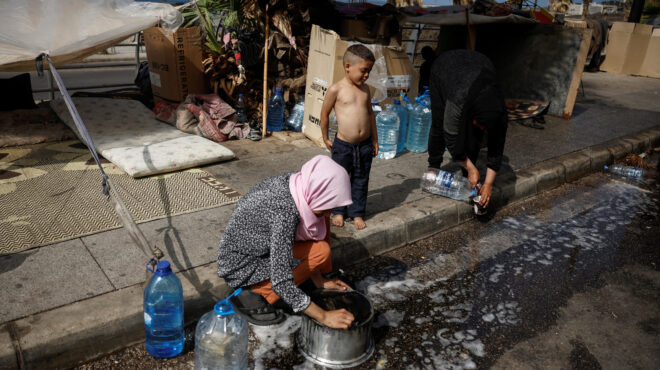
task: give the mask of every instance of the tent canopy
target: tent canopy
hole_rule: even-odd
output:
[[[182,23],[182,15],[172,6],[168,4],[141,2],[130,0],[25,0],[1,0],[0,5],[0,71],[29,71],[35,69],[35,58],[43,53],[48,53],[55,65],[70,63],[105,49],[138,32],[160,22],[164,28],[175,29]]]

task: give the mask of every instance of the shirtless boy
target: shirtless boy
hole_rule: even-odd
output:
[[[375,116],[372,110],[370,92],[366,82],[375,61],[373,53],[366,47],[360,44],[356,44],[347,48],[343,58],[345,75],[343,79],[333,84],[326,93],[321,112],[321,128],[324,142],[326,146],[332,153],[332,159],[346,169],[350,177],[351,183],[351,194],[353,202],[350,206],[333,210],[332,223],[337,226],[343,226],[345,217],[352,217],[355,229],[363,229],[367,226],[364,221],[368,187],[369,174],[373,157],[378,154],[378,143]],[[328,138],[329,113],[334,109],[337,120],[337,133],[335,138]]]

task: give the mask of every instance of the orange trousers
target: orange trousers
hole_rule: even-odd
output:
[[[327,232],[324,240],[314,241],[295,241],[293,248],[293,257],[301,261],[301,263],[293,269],[293,280],[296,285],[300,285],[311,277],[314,273],[318,272],[325,274],[332,272],[332,267],[330,245],[330,224],[329,217],[326,217],[326,228]],[[271,304],[281,299],[272,289],[272,285],[270,279],[251,286],[252,290],[260,294]]]

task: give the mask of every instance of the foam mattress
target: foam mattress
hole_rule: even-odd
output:
[[[172,126],[157,120],[152,112],[140,102],[133,100],[102,98],[80,97],[73,100],[99,154],[119,167],[134,178],[178,170],[231,159],[235,156],[231,150],[217,143],[201,137],[184,133]],[[81,137],[63,99],[59,98],[51,101],[51,106],[63,122],[74,131],[79,138]]]

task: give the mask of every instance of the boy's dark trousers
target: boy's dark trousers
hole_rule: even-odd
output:
[[[365,213],[368,189],[369,175],[374,153],[373,148],[372,139],[369,138],[359,143],[349,143],[335,137],[332,148],[332,159],[346,170],[349,175],[351,184],[351,194],[353,203],[350,206],[337,208],[333,210],[332,214],[340,214],[346,217],[364,217]]]

